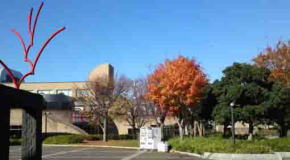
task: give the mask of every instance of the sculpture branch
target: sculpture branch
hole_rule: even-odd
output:
[[[31,71],[26,74],[20,79],[19,83],[21,84],[24,79],[28,76],[30,75],[34,75],[35,71],[35,67],[36,67],[38,61],[41,54],[50,41],[58,34],[64,30],[65,30],[65,27],[62,27],[62,28],[53,33],[46,41],[42,46],[37,55],[32,66],[32,67]]]
[[[34,75],[36,66],[41,55],[45,48],[54,37],[64,30],[65,30],[65,27],[63,27],[54,32],[43,44],[40,49],[37,53],[36,57],[33,62],[29,57],[29,55],[28,55],[31,48],[34,44],[34,37],[37,24],[38,18],[43,7],[44,4],[43,1],[39,7],[34,20],[33,25],[32,24],[33,8],[31,8],[28,17],[28,28],[29,40],[29,44],[26,48],[26,45],[23,38],[22,37],[16,30],[10,30],[14,33],[15,33],[21,44],[23,49],[24,57],[24,62],[25,62],[29,63],[30,67],[30,71],[25,74],[21,77],[19,81],[18,82],[15,76],[14,76],[12,72],[9,68],[4,62],[0,60],[0,63],[4,68],[7,72],[9,76],[12,80],[15,86],[15,87],[19,89],[21,84],[24,80],[24,79],[30,75]]]
[[[31,29],[31,23],[33,12],[33,8],[31,8],[30,13],[28,17],[28,31],[30,40],[30,44],[26,50],[26,52],[29,52],[30,48],[32,47],[31,42],[32,44],[33,37]],[[28,54],[27,56],[27,53],[25,58],[27,58]]]
[[[24,41],[21,35],[14,29],[12,29],[11,32],[15,33],[15,34],[19,40],[22,46],[24,55],[24,61],[26,61],[27,54],[26,50],[26,46]]]
[[[31,39],[30,37],[30,43],[27,49],[27,55],[30,49],[34,44],[34,36],[37,23],[39,15],[44,4],[42,1],[41,5],[40,5],[35,18],[34,21],[33,28],[31,32],[31,24],[30,25],[30,29],[31,37],[30,35]],[[32,16],[33,9],[31,10],[31,14]],[[30,17],[29,23],[31,23],[31,18]]]

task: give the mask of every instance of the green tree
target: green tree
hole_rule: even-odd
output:
[[[279,125],[280,129],[280,136],[283,137],[287,136],[287,132],[289,127],[290,127],[290,88],[284,88],[281,84],[277,83],[273,85],[273,87],[272,92],[269,93],[269,97],[265,104],[267,107],[267,117],[273,124],[273,122]]]
[[[190,116],[188,122],[187,120],[188,126],[188,127],[192,127],[189,129],[193,131],[190,133],[194,136],[197,136],[197,134],[200,136],[204,136],[205,134],[205,127],[211,125],[210,121],[212,121],[213,120],[212,115],[213,109],[217,102],[216,97],[213,93],[213,88],[211,84],[208,84],[204,89],[204,96],[201,100],[201,101],[197,106],[196,108],[191,108]]]
[[[225,126],[229,124],[230,120],[230,103],[234,101],[236,105],[234,111],[236,121],[241,121],[249,124],[249,135],[253,135],[254,123],[260,123],[260,121],[263,117],[266,109],[264,105],[262,105],[265,101],[268,94],[271,88],[272,83],[268,82],[268,78],[270,74],[269,70],[265,68],[260,68],[249,64],[243,63],[235,63],[231,66],[226,68],[223,72],[224,75],[221,80],[214,83],[214,92],[218,98],[217,97],[218,102],[216,108],[214,109],[213,116],[217,122],[225,125]]]
[[[212,114],[213,110],[217,103],[217,98],[214,93],[213,85],[211,84],[210,84],[206,86],[204,91],[205,93],[205,95],[201,101],[200,106],[200,111],[198,113],[199,118],[203,120],[208,121],[213,120]]]

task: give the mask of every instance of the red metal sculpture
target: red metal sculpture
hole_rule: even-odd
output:
[[[10,69],[9,68],[1,59],[0,62],[0,63],[4,68],[7,72],[12,81],[17,89],[19,89],[21,84],[27,76],[32,75],[34,75],[35,71],[35,68],[42,53],[45,48],[52,39],[58,34],[64,30],[65,30],[65,27],[63,27],[54,32],[43,44],[39,51],[37,53],[36,57],[33,62],[29,57],[29,52],[31,48],[34,44],[34,39],[35,31],[37,23],[38,18],[44,3],[42,2],[38,9],[37,13],[34,19],[33,25],[31,24],[32,20],[33,13],[33,9],[32,7],[28,16],[28,30],[29,38],[30,38],[28,46],[26,46],[26,45],[23,38],[22,37],[16,30],[12,29],[11,32],[15,33],[19,40],[22,46],[24,55],[24,62],[28,63],[30,66],[30,72],[28,72],[21,77],[20,80],[17,81],[17,80]]]

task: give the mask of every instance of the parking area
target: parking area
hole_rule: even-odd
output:
[[[130,149],[105,148],[93,147],[69,147],[43,146],[43,154],[42,159],[45,160],[53,159],[54,160],[110,160],[201,160],[198,158],[186,155],[183,155],[175,153],[160,153],[152,151],[142,151]],[[19,160],[21,157],[21,150],[20,146],[10,146],[10,160]]]

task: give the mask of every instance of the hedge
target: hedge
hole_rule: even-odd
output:
[[[256,140],[252,141],[242,140],[237,140],[236,145],[235,143],[234,147],[230,139],[226,139],[213,137],[197,137],[195,138],[184,138],[184,139],[180,141],[180,140],[181,139],[177,138],[170,139],[168,143],[169,143],[174,150],[189,152],[194,153],[203,154],[204,152],[225,153],[246,153],[250,154],[259,153],[273,153],[274,151],[278,152],[289,152],[290,150],[290,138],[283,138],[268,140]]]
[[[16,145],[21,145],[22,140],[19,138],[10,138],[10,144],[11,146]]]
[[[108,140],[130,140],[135,139],[133,135],[127,135],[129,134],[125,135],[112,134],[108,134],[107,137]],[[91,134],[87,136],[85,136],[86,141],[87,140],[101,140],[103,139],[103,135],[101,134]]]
[[[54,136],[46,138],[43,143],[46,144],[69,144],[82,143],[84,139],[84,136],[82,135],[61,135],[57,136]]]
[[[47,144],[68,144],[81,143],[85,140],[95,141],[100,140],[103,138],[101,134],[82,135],[67,134],[69,135],[61,135],[51,136],[44,139],[44,143]],[[132,135],[124,135],[112,134],[108,134],[107,139],[110,140],[129,140],[134,139]]]

